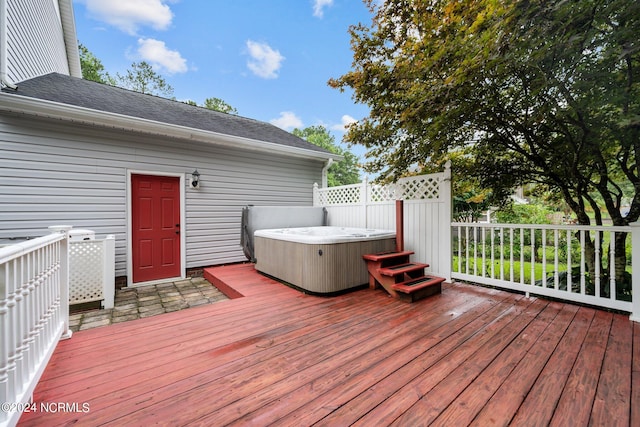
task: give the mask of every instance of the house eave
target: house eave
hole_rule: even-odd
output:
[[[0,111],[17,114],[40,117],[121,130],[207,143],[220,146],[225,146],[263,152],[276,153],[289,156],[316,159],[321,161],[334,160],[342,160],[343,157],[332,153],[326,153],[264,141],[198,129],[114,113],[95,110],[68,104],[17,95],[0,91]]]

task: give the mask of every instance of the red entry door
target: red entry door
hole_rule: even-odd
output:
[[[133,282],[136,283],[181,276],[180,253],[180,234],[181,230],[180,211],[180,181],[179,177],[153,176],[132,174],[131,179],[132,190],[131,194],[132,202],[132,254]]]

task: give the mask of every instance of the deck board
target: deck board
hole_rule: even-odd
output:
[[[472,426],[481,427],[489,425],[496,426],[507,426],[510,420],[504,418],[498,421],[494,415],[501,414],[516,413],[559,343],[578,310],[577,306],[564,304],[561,311],[548,326],[535,344],[520,361],[516,367],[502,383],[499,389],[491,396],[472,422]]]
[[[60,342],[34,394],[34,402],[89,403],[89,413],[31,413],[23,415],[20,425],[146,425],[150,424],[195,425],[404,425],[568,425],[635,425],[640,405],[640,328],[624,315],[462,284],[444,284],[442,294],[409,305],[387,297],[383,290],[364,289],[332,298],[308,296],[257,273],[250,264],[212,268],[208,272],[234,289],[238,298],[219,303],[79,332],[67,341]]]

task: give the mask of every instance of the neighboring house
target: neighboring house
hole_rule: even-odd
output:
[[[98,235],[116,234],[116,276],[126,276],[128,284],[186,276],[186,269],[245,260],[240,244],[241,208],[246,205],[312,205],[312,184],[322,181],[330,160],[338,157],[270,124],[72,77],[74,66],[49,67],[49,72],[43,72],[47,64],[77,63],[61,41],[69,37],[51,37],[58,47],[47,52],[36,71],[25,74],[26,80],[13,80],[23,75],[12,70],[3,74],[4,86],[0,94],[0,239],[33,237],[46,233],[49,225],[66,224],[94,230]],[[37,0],[42,5],[55,2],[59,11],[70,11],[70,0]],[[4,70],[15,68],[9,48],[1,57],[6,60],[0,67]],[[197,169],[201,182],[196,189],[191,184],[192,173]],[[0,0],[5,8],[7,4],[35,3],[27,0]],[[72,23],[59,26],[60,31],[74,31]],[[51,61],[51,52],[56,52],[65,61]]]
[[[0,0],[0,80],[3,86],[11,86],[16,82],[52,72],[56,72],[76,77],[82,77],[73,10],[72,0]]]

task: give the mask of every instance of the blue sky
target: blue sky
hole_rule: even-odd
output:
[[[335,136],[337,143],[342,140],[345,124],[366,116],[368,111],[366,106],[355,104],[348,92],[343,93],[328,86],[327,81],[333,77],[339,77],[350,70],[352,61],[348,26],[359,23],[370,24],[371,14],[362,0],[73,0],[78,39],[100,60],[110,74],[124,73],[133,62],[148,61],[174,89],[174,96],[179,100],[193,100],[200,104],[208,97],[219,97],[237,109],[239,115],[269,122],[287,130],[322,124]],[[365,150],[355,146],[351,151],[359,155]]]

